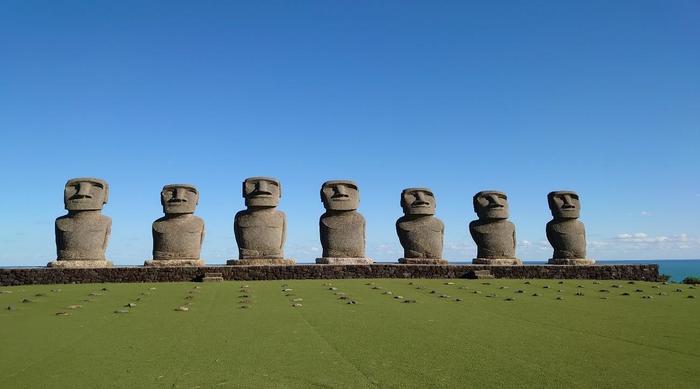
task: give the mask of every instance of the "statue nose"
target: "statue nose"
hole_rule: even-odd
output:
[[[492,195],[493,196],[489,196],[489,206],[492,208],[502,208],[503,206],[498,196]]]
[[[575,205],[574,205],[570,196],[563,196],[563,204],[562,208],[565,209],[571,209],[575,208]]]
[[[415,194],[416,198],[415,203],[418,205],[429,205],[429,203],[426,199],[426,197],[424,193],[420,192],[416,192]]]
[[[169,201],[176,202],[187,202],[185,195],[186,190],[183,188],[177,188],[174,193],[174,197]]]
[[[339,185],[335,188],[335,196],[333,197],[348,197],[345,186]]]
[[[256,192],[270,194],[268,187],[268,183],[265,181],[258,181],[255,186]]]
[[[78,191],[75,196],[77,198],[92,198],[91,192],[92,184],[88,182],[80,182],[79,185]]]

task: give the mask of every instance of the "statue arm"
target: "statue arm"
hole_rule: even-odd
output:
[[[56,222],[55,227],[55,241],[56,247],[57,259],[60,255],[60,251],[62,246],[63,247],[64,245],[62,239],[62,235],[58,227],[58,222]]]
[[[282,235],[281,239],[280,254],[281,252],[282,254],[286,239],[286,226],[287,228],[286,221],[286,217],[283,213],[282,218]]]
[[[547,223],[546,230],[546,235],[548,240],[551,246],[553,243],[553,234],[552,236],[553,231],[552,231],[549,223]]]
[[[239,231],[238,224],[238,216],[237,214],[234,218],[234,233],[235,239],[240,250],[241,241],[242,243],[242,238]]]
[[[156,236],[155,221],[152,225],[152,254],[155,259],[156,247],[156,241],[157,237]]]
[[[111,220],[112,219],[108,220],[107,227],[105,233],[103,245],[102,249],[103,253],[106,251],[108,244],[109,238],[111,234],[111,230],[112,222]]]

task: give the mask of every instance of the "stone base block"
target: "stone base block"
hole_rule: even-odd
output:
[[[295,265],[295,259],[282,259],[260,258],[246,258],[248,259],[228,260],[226,264],[229,265],[261,265],[265,266],[270,265]]]
[[[374,263],[374,261],[370,258],[363,257],[359,258],[341,257],[322,257],[320,258],[316,258],[316,264],[346,265],[365,265]]]
[[[548,264],[557,265],[591,265],[595,264],[595,259],[581,258],[552,258],[548,260]]]
[[[147,260],[144,262],[144,266],[155,267],[199,267],[204,266],[204,261],[200,259],[188,259],[166,260],[161,259],[155,260]]]
[[[113,267],[113,263],[111,261],[103,260],[57,260],[57,261],[48,262],[47,266],[53,268],[106,268]]]
[[[516,258],[474,258],[471,263],[473,264],[496,265],[522,265],[522,261]]]
[[[398,261],[401,264],[428,264],[443,265],[447,265],[448,261],[443,259],[425,258],[399,258]]]

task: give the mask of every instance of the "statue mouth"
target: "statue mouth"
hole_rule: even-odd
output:
[[[91,202],[92,200],[93,199],[89,196],[81,196],[79,197],[74,197],[68,200],[71,202],[74,203],[80,203]]]
[[[344,201],[349,200],[350,197],[347,195],[342,194],[332,195],[331,199],[335,201]]]
[[[273,193],[261,191],[255,191],[257,192],[253,192],[248,196],[252,197],[259,198],[271,198]]]
[[[430,203],[422,201],[417,201],[411,204],[412,209],[413,208],[425,208],[430,207]]]

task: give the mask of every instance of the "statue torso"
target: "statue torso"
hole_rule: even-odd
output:
[[[200,259],[201,244],[204,232],[204,221],[199,217],[192,215],[184,215],[173,218],[162,218],[155,221],[152,226],[153,238],[153,259]]]
[[[469,226],[470,233],[477,246],[477,257],[489,259],[510,258],[515,258],[515,227],[513,223],[505,219],[492,221],[488,220],[476,220],[471,222]]]
[[[355,211],[346,211],[344,212],[335,212],[331,213],[327,212],[322,215],[319,222],[321,241],[323,248],[323,257],[348,258],[361,258],[365,256],[365,221],[363,216]]]
[[[440,220],[433,216],[413,217],[407,217],[405,216],[398,219],[396,223],[396,227],[400,242],[404,250],[404,258],[421,258],[442,259],[444,224]]]
[[[586,258],[586,249],[585,228],[584,224],[577,219],[566,219],[562,220],[553,220],[547,223],[546,233],[548,239],[554,250],[553,258]]]
[[[57,218],[55,224],[57,254],[59,260],[104,260],[106,245],[111,226],[111,218],[98,213],[83,216],[67,215]]]
[[[250,258],[283,258],[282,249],[284,233],[284,222],[285,216],[283,212],[272,209],[270,210],[245,210],[238,213],[235,217],[234,225],[239,252],[239,258],[243,259]]]

